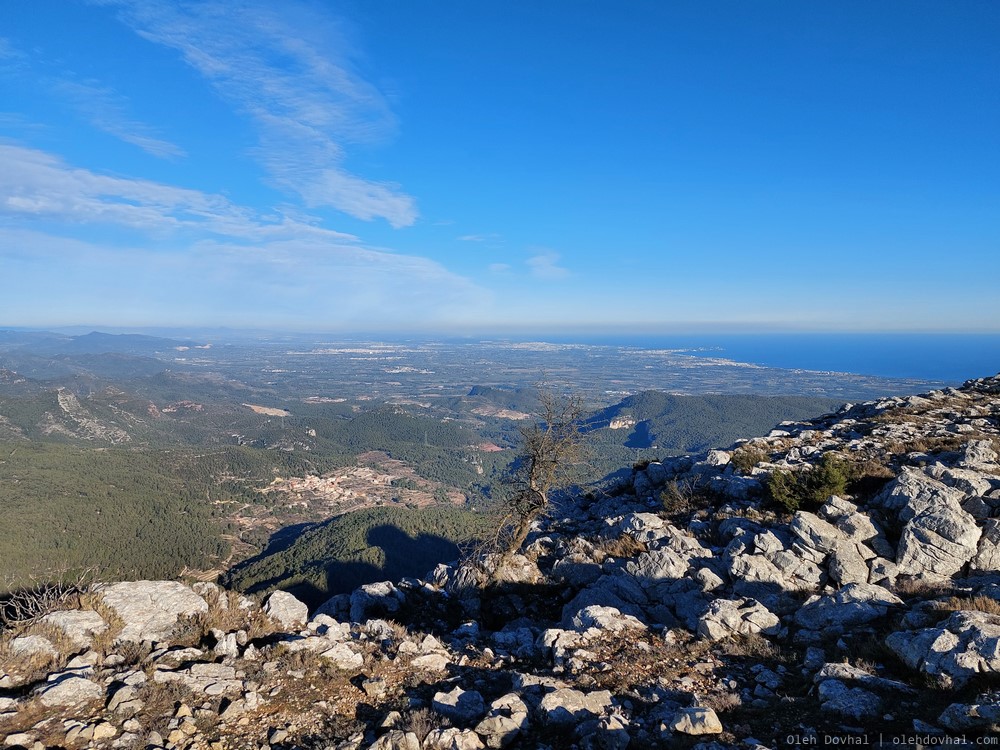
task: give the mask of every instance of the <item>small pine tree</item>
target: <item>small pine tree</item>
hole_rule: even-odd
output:
[[[831,453],[825,453],[818,465],[809,470],[794,472],[777,469],[770,474],[767,484],[768,494],[771,500],[785,508],[789,512],[794,512],[804,506],[812,508],[818,507],[832,495],[844,494],[850,476],[843,460]]]

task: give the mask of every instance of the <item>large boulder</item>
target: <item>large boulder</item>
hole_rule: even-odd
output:
[[[50,681],[38,691],[39,700],[45,707],[60,707],[64,708],[76,706],[98,700],[103,701],[105,692],[104,688],[91,680],[73,675],[69,675]]]
[[[662,548],[641,554],[626,564],[625,569],[631,575],[645,588],[659,582],[679,579],[685,576],[689,567],[689,559],[668,548]]]
[[[302,626],[308,619],[308,606],[286,591],[274,591],[264,603],[264,612],[279,623],[283,628],[290,629]]]
[[[586,693],[570,688],[561,688],[548,693],[541,700],[539,709],[545,723],[553,725],[573,725],[583,721],[601,716],[611,708],[612,698],[610,691],[605,690]]]
[[[208,608],[206,601],[189,587],[175,581],[133,581],[98,586],[95,590],[105,606],[109,607],[124,623],[117,640],[137,642],[150,641],[155,642],[167,639],[172,633],[179,618],[207,612]]]
[[[780,619],[758,601],[747,598],[739,600],[717,599],[710,603],[707,611],[699,618],[697,629],[698,636],[710,640],[718,640],[733,635],[758,633],[775,634],[780,628]]]
[[[688,707],[679,709],[670,723],[670,728],[675,732],[691,735],[702,735],[719,734],[723,732],[723,727],[716,713],[713,709],[705,707]]]
[[[898,548],[896,561],[901,574],[927,577],[946,578],[955,574],[977,554],[979,540],[982,533],[974,517],[956,504],[943,504],[922,511],[909,520],[903,529]]]
[[[883,507],[897,512],[900,521],[904,523],[926,510],[944,506],[957,507],[965,498],[965,493],[950,487],[913,467],[904,467],[899,475],[882,490],[873,501]]]
[[[468,724],[479,720],[485,712],[485,704],[481,694],[476,691],[466,691],[457,686],[449,692],[438,692],[433,696],[432,706],[435,711],[458,724]]]
[[[902,605],[902,601],[888,590],[876,585],[864,583],[851,583],[833,594],[823,596],[815,595],[809,598],[795,614],[795,622],[803,628],[814,630],[821,630],[828,627],[843,628],[867,623],[884,616],[890,606]]]
[[[991,674],[1000,673],[1000,616],[977,611],[956,611],[942,625],[913,632],[902,631],[891,634],[886,640],[887,645],[910,667],[939,678],[946,683],[961,685],[978,673]]]

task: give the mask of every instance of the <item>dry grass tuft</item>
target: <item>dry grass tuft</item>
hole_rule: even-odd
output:
[[[130,667],[140,667],[146,664],[149,656],[152,652],[152,646],[147,642],[124,641],[114,646],[114,652],[124,659],[123,666]]]
[[[432,730],[449,725],[448,719],[425,707],[411,711],[402,718],[401,727],[404,731],[414,732],[421,744]]]
[[[711,507],[717,503],[717,496],[706,487],[702,485],[699,479],[694,478],[668,482],[660,494],[660,499],[663,505],[664,512],[670,516],[683,515]]]
[[[971,597],[962,597],[954,596],[945,601],[940,603],[939,608],[944,611],[950,612],[959,611],[977,611],[995,615],[1000,615],[1000,601],[988,596],[979,595]]]
[[[0,673],[7,673],[16,675],[26,682],[32,682],[44,679],[47,674],[55,669],[62,660],[59,655],[46,652],[18,653],[13,650],[10,642],[13,638],[0,642]]]
[[[785,654],[779,646],[758,633],[743,635],[736,635],[721,642],[721,647],[724,653],[729,656],[752,658],[756,660],[770,660],[781,661],[785,660]]]
[[[742,700],[738,692],[720,692],[707,695],[701,697],[701,705],[712,709],[721,714],[734,710],[742,705]]]
[[[929,581],[916,578],[907,578],[901,577],[896,580],[893,592],[903,599],[934,599],[953,594],[955,588],[950,582],[942,581]]]
[[[614,538],[603,539],[598,542],[596,549],[607,557],[622,558],[632,558],[642,553],[647,551],[647,546],[633,537],[627,534],[623,534]]]
[[[174,681],[164,682],[156,682],[150,679],[139,688],[139,698],[144,701],[145,705],[142,712],[143,716],[149,717],[151,723],[144,728],[148,731],[155,730],[166,736],[168,724],[181,703],[190,702],[192,694],[188,688],[179,682]]]

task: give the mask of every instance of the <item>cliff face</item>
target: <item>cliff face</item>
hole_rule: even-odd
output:
[[[425,578],[369,585],[329,601],[315,614],[281,591],[262,604],[207,583],[142,582],[109,583],[53,604],[49,613],[6,632],[0,642],[0,732],[10,746],[443,748],[516,747],[643,748],[714,741],[722,745],[777,744],[790,734],[858,732],[875,727],[884,734],[997,731],[1000,697],[988,689],[1000,672],[1000,377],[966,383],[962,388],[860,404],[812,421],[790,424],[727,450],[644,465],[615,496],[573,498],[563,503],[501,570],[496,556],[437,568]]]

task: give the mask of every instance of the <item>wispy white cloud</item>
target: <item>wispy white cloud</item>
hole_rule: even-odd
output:
[[[0,37],[0,74],[11,75],[16,75],[24,72],[28,68],[29,58],[27,54],[22,50],[16,47],[8,38]]]
[[[298,209],[263,214],[217,195],[145,180],[106,175],[69,165],[52,154],[0,141],[0,266],[8,283],[0,300],[0,315],[35,310],[33,323],[84,319],[110,323],[117,319],[190,323],[213,321],[228,324],[282,324],[315,329],[328,325],[443,325],[487,304],[491,294],[433,260],[363,245],[355,236],[323,228]],[[93,240],[93,228],[126,229],[113,244]],[[54,300],[41,311],[38,299]],[[36,317],[52,314],[51,321]]]
[[[5,290],[0,307],[7,323],[21,315],[25,324],[51,324],[85,320],[97,324],[278,325],[315,330],[348,324],[354,328],[444,326],[456,320],[466,320],[490,302],[490,293],[429,259],[312,238],[273,239],[254,244],[237,241],[205,240],[176,252],[139,246],[113,247],[28,229],[0,228],[0,267],[19,282]],[[52,301],[41,308],[36,301],[41,298]]]
[[[539,279],[553,280],[562,279],[568,277],[570,273],[568,269],[559,265],[560,254],[551,251],[546,251],[529,258],[526,262],[532,275]]]
[[[469,234],[460,236],[456,239],[460,241],[469,242],[483,242],[499,240],[502,237],[496,233],[489,233],[485,234]]]
[[[504,263],[494,263],[489,265],[489,272],[496,274],[503,274],[507,273],[511,271],[511,265]]]
[[[186,156],[186,151],[177,145],[158,137],[153,128],[130,117],[128,113],[127,100],[112,89],[92,83],[85,83],[64,79],[56,81],[53,85],[56,94],[64,98],[87,120],[96,128],[160,158],[176,158]]]
[[[0,37],[0,60],[11,61],[17,61],[26,60],[27,56],[23,51],[19,49],[6,37]]]
[[[395,129],[395,120],[383,95],[354,70],[352,49],[331,19],[308,7],[287,1],[277,5],[260,2],[241,3],[238,8],[222,0],[183,4],[146,0],[93,0],[99,4],[117,7],[123,20],[145,39],[173,48],[223,96],[254,121],[261,137],[256,155],[277,186],[298,194],[308,207],[330,206],[363,220],[384,217],[394,228],[413,224],[418,215],[414,200],[393,183],[363,179],[343,168],[344,144],[373,141],[387,136]]]
[[[339,241],[354,240],[354,236],[329,230],[284,215],[264,216],[251,209],[233,203],[223,196],[146,180],[105,175],[68,165],[55,155],[13,144],[0,144],[0,213],[30,221],[34,219],[54,220],[72,224],[95,224],[125,227],[148,233],[194,230],[223,236],[253,239],[264,239],[290,235],[316,237]]]

